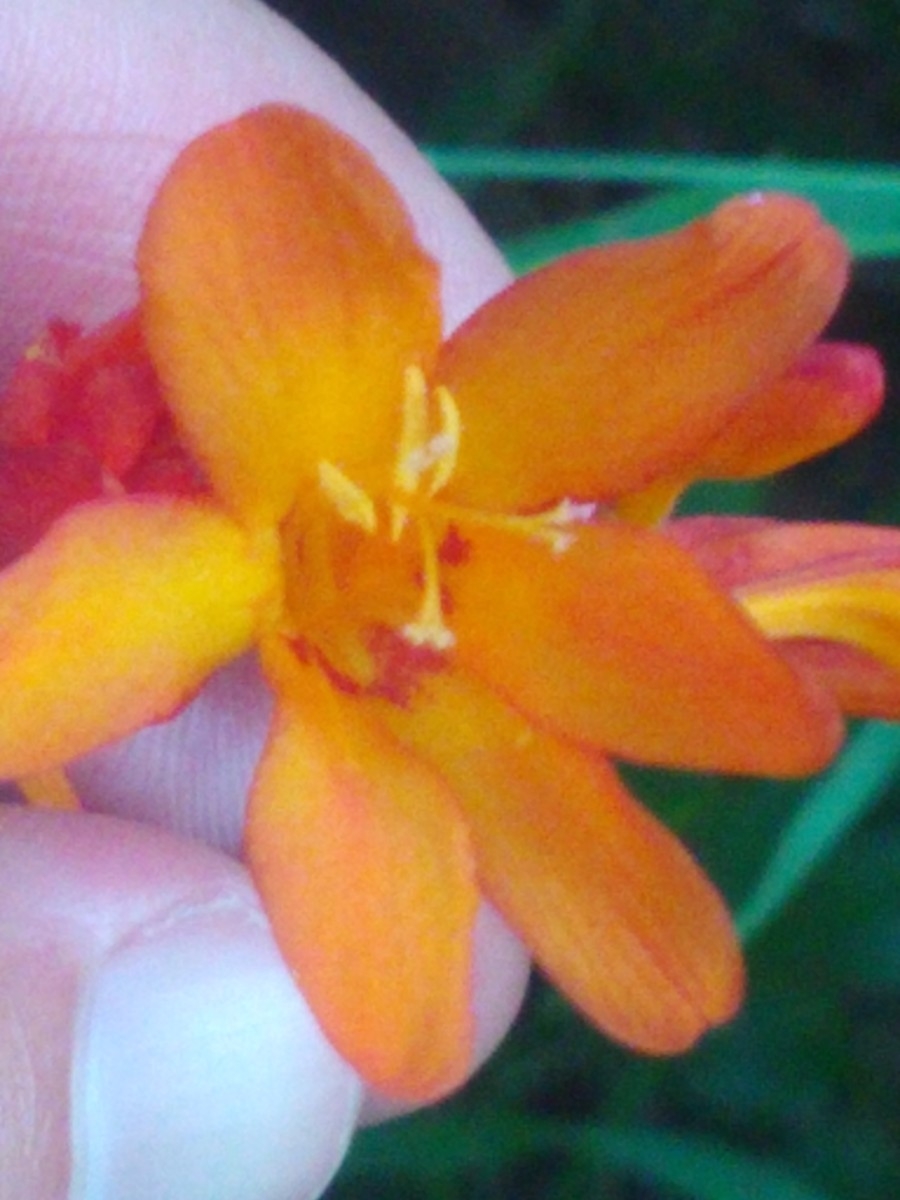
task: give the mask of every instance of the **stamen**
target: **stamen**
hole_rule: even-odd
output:
[[[555,524],[563,525],[588,523],[596,517],[599,505],[595,502],[580,502],[565,498],[553,509],[546,514],[548,519]]]
[[[460,421],[458,409],[450,392],[444,387],[437,387],[433,394],[438,410],[440,425],[438,432],[429,437],[429,395],[425,375],[418,366],[407,367],[404,375],[403,420],[394,471],[394,486],[406,495],[412,495],[419,490],[424,475],[433,469],[433,475],[425,494],[430,498],[446,485],[454,472],[458,454],[460,434]]]
[[[318,470],[320,487],[341,517],[345,521],[358,527],[368,534],[374,534],[377,528],[378,521],[374,503],[367,493],[345,475],[343,471],[326,460],[319,462]]]
[[[590,522],[596,515],[598,508],[597,504],[580,502],[564,499],[552,508],[540,513],[525,515],[484,512],[439,502],[434,507],[448,519],[463,526],[467,523],[507,531],[549,546],[554,554],[562,554],[573,545],[577,537],[571,526]]]
[[[393,544],[397,543],[405,530],[409,517],[409,509],[405,506],[393,503],[390,507],[390,539]]]
[[[414,365],[406,368],[404,375],[403,413],[401,434],[394,471],[394,484],[400,490],[410,495],[417,490],[423,467],[419,467],[418,458],[427,439],[428,411],[428,396],[426,379],[420,367]]]
[[[416,619],[402,627],[402,636],[411,644],[418,647],[429,647],[441,651],[449,649],[455,644],[455,637],[444,621],[442,606],[439,571],[438,547],[433,532],[426,522],[421,522],[420,527],[423,556],[423,593],[421,605]]]
[[[457,463],[461,432],[461,424],[458,407],[450,391],[445,387],[439,385],[434,394],[439,407],[441,422],[441,432],[428,443],[434,455],[435,470],[427,492],[429,497],[436,495],[447,483],[453,475]]]

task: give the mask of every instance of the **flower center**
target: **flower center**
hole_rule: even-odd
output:
[[[329,664],[359,662],[370,656],[360,645],[359,619],[367,606],[361,592],[373,588],[371,557],[365,553],[365,545],[381,539],[379,559],[383,575],[404,580],[393,588],[392,597],[413,598],[407,585],[412,575],[420,595],[410,619],[389,622],[368,621],[370,631],[380,623],[412,653],[421,652],[432,660],[453,648],[455,636],[447,621],[442,566],[454,557],[451,544],[479,525],[540,541],[554,554],[564,553],[578,536],[574,526],[594,519],[598,506],[566,499],[537,514],[509,514],[486,512],[446,501],[440,496],[455,473],[463,427],[455,398],[445,386],[429,389],[423,370],[413,365],[405,371],[400,432],[389,482],[384,497],[373,496],[330,460],[319,461],[318,490],[331,513],[338,517],[354,549],[346,553],[358,560],[344,575],[335,564],[341,537],[305,526],[302,532],[306,562],[303,588],[298,590],[298,611],[310,613],[309,584],[321,603],[326,596],[344,609],[345,620],[336,622],[329,616],[329,628],[345,631],[326,638],[329,648],[319,647]],[[349,671],[355,686],[372,677],[372,668]],[[413,531],[418,539],[412,561],[406,539]]]
[[[382,517],[374,499],[334,464],[324,459],[319,465],[319,487],[340,519],[373,536],[385,526],[390,544],[397,545],[410,525],[415,524],[420,540],[422,592],[418,613],[397,631],[410,645],[444,652],[454,645],[454,637],[444,618],[439,567],[439,548],[443,525],[429,503],[444,488],[454,473],[460,440],[460,420],[457,406],[448,389],[439,386],[430,393],[422,370],[412,365],[405,371],[400,436],[392,474],[390,494]]]

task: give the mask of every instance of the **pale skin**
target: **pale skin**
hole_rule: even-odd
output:
[[[91,814],[73,817],[0,807],[0,1200],[305,1200],[317,1194],[334,1169],[359,1118],[386,1111],[324,1042],[275,950],[251,882],[236,856],[247,786],[265,727],[267,701],[250,662],[229,667],[178,720],[92,756],[72,773]],[[0,379],[50,316],[95,324],[135,302],[134,245],[153,189],[178,149],[196,133],[265,101],[289,101],[322,113],[368,147],[407,200],[424,243],[443,265],[446,324],[451,328],[509,278],[501,258],[464,208],[392,124],[331,62],[278,18],[250,0],[35,0],[0,8]],[[505,1033],[520,1003],[527,967],[524,951],[495,915],[486,909],[479,924],[473,1001],[479,1031],[473,1070]]]

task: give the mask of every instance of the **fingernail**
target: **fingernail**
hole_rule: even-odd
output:
[[[102,966],[86,997],[78,1022],[72,1084],[73,1177],[69,1200],[312,1200],[324,1188],[343,1158],[361,1100],[358,1079],[325,1039],[288,974],[265,927],[243,915],[218,912],[169,921],[117,950]]]

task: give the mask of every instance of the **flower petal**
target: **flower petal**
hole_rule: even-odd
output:
[[[313,480],[319,460],[331,460],[362,486],[369,483],[373,469],[391,463],[400,428],[403,371],[412,364],[427,366],[441,334],[436,268],[416,241],[411,221],[396,194],[363,149],[316,116],[285,107],[267,105],[200,137],[181,154],[153,202],[139,249],[143,320],[148,347],[185,439],[205,469],[216,491],[237,513],[266,522],[284,515],[304,477]]]
[[[618,756],[665,765],[777,775],[803,774],[820,768],[835,753],[841,725],[830,704],[795,674],[686,554],[660,534],[612,520],[578,528],[573,545],[556,556],[545,547],[495,530],[480,529],[471,536],[471,559],[448,579],[453,600],[452,621],[459,659],[517,706],[558,732]]]
[[[744,405],[704,450],[695,467],[695,478],[750,478],[779,471],[836,446],[853,436],[875,416],[881,403],[885,385],[884,372],[877,353],[868,347],[837,343],[819,343],[810,348],[784,376]]]
[[[844,523],[780,521],[772,518],[696,517],[676,519],[666,527],[666,535],[689,553],[719,586],[739,594],[790,587],[797,582],[842,578],[868,571],[887,571],[900,568],[900,529]]]
[[[446,785],[375,723],[361,701],[338,693],[314,670],[269,659],[269,674],[280,698],[275,723],[254,788],[245,836],[250,865],[282,950],[328,1037],[369,1083],[394,1096],[420,1101],[435,1098],[461,1083],[472,1062],[472,931],[478,902],[467,835]]]
[[[537,508],[563,496],[609,500],[681,470],[752,391],[771,384],[818,333],[834,309],[845,282],[847,253],[838,236],[802,200],[772,194],[728,202],[706,219],[663,237],[574,254],[517,282],[472,316],[444,346],[435,376],[456,395],[464,428],[457,472],[446,493],[459,501],[495,510]]]
[[[789,523],[766,519],[698,518],[674,521],[669,531],[721,585],[729,588],[766,635],[777,640],[779,653],[830,691],[846,714],[900,719],[900,530],[849,524]]]
[[[798,669],[814,677],[819,684],[833,695],[842,712],[854,717],[900,721],[900,672],[895,665],[888,665],[850,645],[803,639],[778,642],[778,648],[783,657]]]
[[[385,717],[412,746],[436,765],[457,793],[469,824],[484,890],[533,951],[539,964],[591,1020],[620,1041],[646,1052],[673,1053],[689,1047],[706,1029],[731,1017],[741,1000],[743,976],[739,948],[722,901],[679,841],[634,801],[606,763],[536,729],[486,690],[450,672],[431,676],[410,711],[391,710]]]
[[[61,519],[35,549],[0,575],[0,774],[8,777],[44,771],[169,714],[194,691],[213,668],[248,648],[257,628],[263,604],[278,582],[273,550],[252,546],[235,523],[210,508],[188,502],[123,500],[82,505]]]
[[[673,510],[680,494],[691,484],[704,479],[749,479],[773,473],[823,452],[847,440],[874,418],[882,402],[885,384],[884,372],[878,354],[868,347],[837,343],[816,343],[772,385],[755,394],[733,414],[715,436],[686,464],[690,471],[672,476],[661,475],[646,489],[628,494],[615,505],[616,514],[641,524],[658,524]]]

